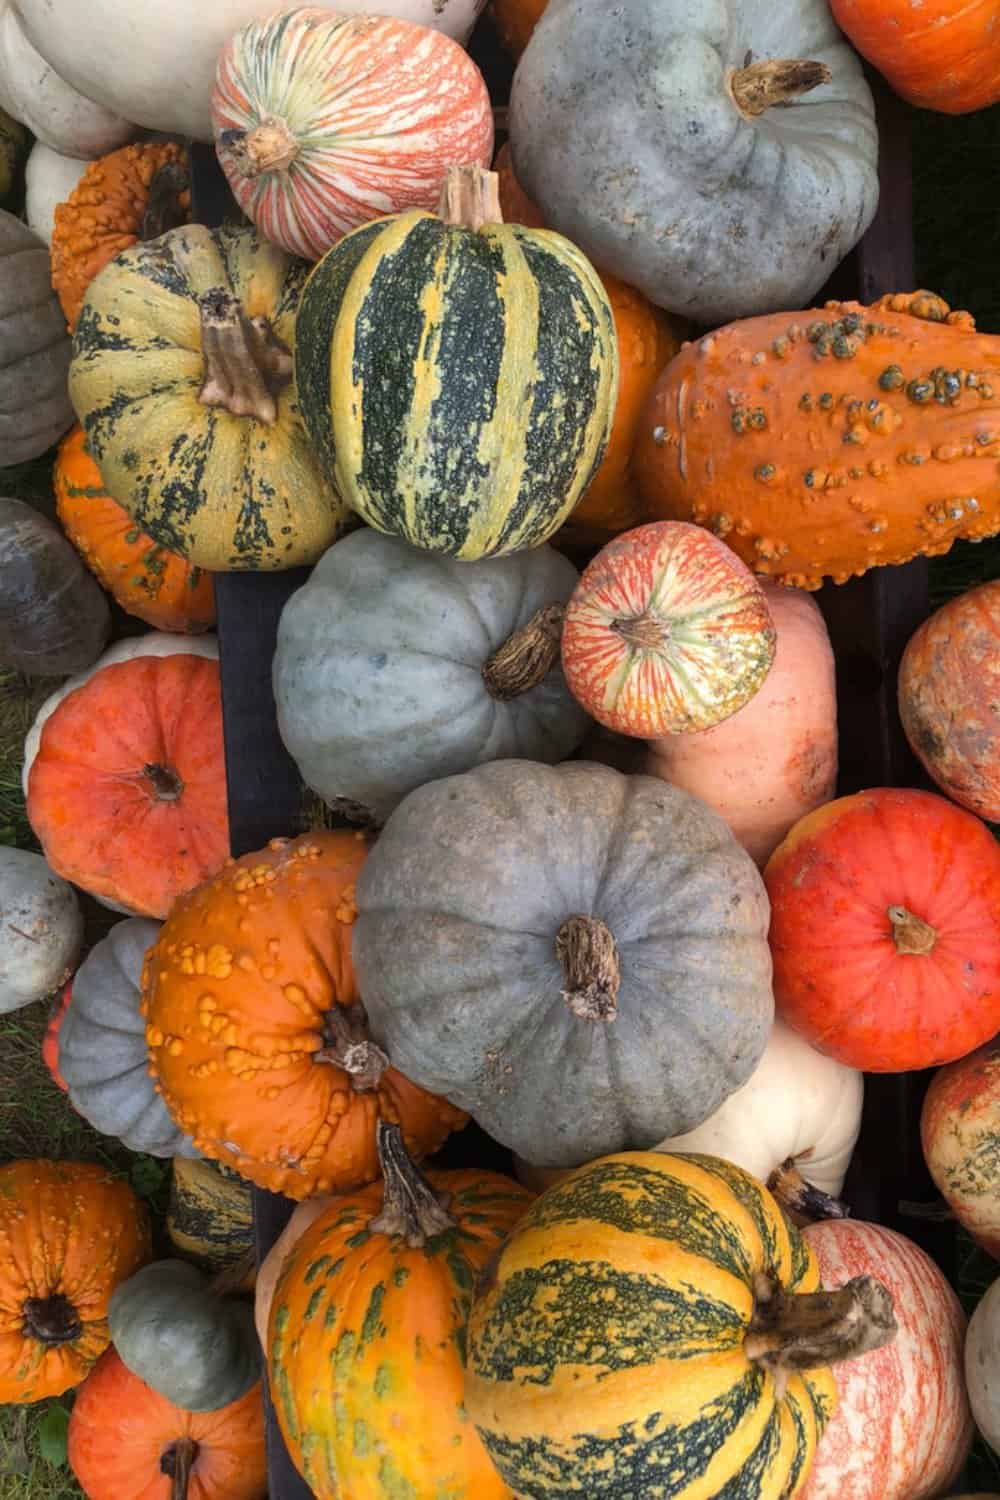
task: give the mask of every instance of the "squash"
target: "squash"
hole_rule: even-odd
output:
[[[51,242],[52,281],[71,333],[75,327],[88,285],[107,263],[139,240],[152,240],[167,230],[188,222],[190,206],[186,149],[174,142],[149,141],[128,145],[90,164],[65,200],[56,207]]]
[[[921,108],[957,115],[985,108],[1000,100],[1000,65],[996,35],[998,15],[996,0],[933,0],[915,7],[910,0],[831,0],[831,13],[856,50],[876,68],[900,97]]]
[[[465,1325],[475,1280],[530,1202],[529,1195],[509,1179],[477,1169],[422,1175],[404,1153],[398,1126],[379,1124],[378,1139],[384,1182],[332,1203],[306,1228],[285,1259],[271,1306],[266,1345],[269,1375],[278,1421],[295,1464],[318,1497],[351,1493],[352,1500],[379,1500],[386,1496],[448,1496],[450,1500],[509,1500],[508,1492],[468,1422],[463,1399]]]
[[[964,1353],[965,1379],[974,1420],[980,1432],[993,1449],[1000,1447],[1000,1419],[998,1415],[997,1382],[1000,1371],[1000,1329],[997,1310],[1000,1305],[1000,1279],[993,1282],[974,1310],[967,1330]]]
[[[266,1351],[268,1346],[268,1327],[271,1308],[280,1275],[289,1253],[312,1223],[329,1208],[344,1200],[330,1195],[320,1195],[297,1203],[287,1223],[261,1263],[256,1276],[254,1310],[255,1326],[261,1347]]]
[[[573,245],[547,232],[502,225],[495,175],[473,167],[449,169],[437,217],[417,209],[363,226],[341,240],[312,271],[304,290],[296,327],[295,368],[305,422],[328,477],[348,505],[373,527],[435,552],[471,560],[534,547],[547,540],[571,512],[599,465],[610,433],[618,389],[618,360],[611,307],[595,271]]]
[[[313,457],[300,416],[292,365],[296,313],[306,266],[265,243],[250,229],[191,225],[126,250],[91,282],[76,330],[69,392],[108,491],[155,541],[208,571],[269,570],[313,562],[345,526],[346,513]]]
[[[628,1153],[593,1162],[546,1192],[513,1230],[476,1290],[467,1335],[466,1405],[494,1463],[513,1492],[540,1500],[621,1495],[686,1497],[796,1495],[836,1403],[831,1361],[850,1359],[893,1338],[895,1330],[891,1296],[872,1276],[857,1278],[833,1291],[821,1291],[816,1260],[760,1182],[718,1157]]]
[[[1000,339],[976,333],[974,321],[929,292],[885,296],[870,306],[837,301],[805,313],[786,313],[731,325],[689,345],[664,369],[642,417],[634,458],[641,491],[651,516],[696,521],[724,539],[755,571],[788,586],[817,589],[826,576],[839,583],[876,565],[899,564],[919,554],[942,555],[957,538],[982,538],[1000,529],[1000,426],[995,423],[994,378],[1000,370]]]
[[[27,137],[22,125],[10,117],[4,110],[0,108],[0,201],[6,199],[13,189],[25,151]]]
[[[961,1057],[1000,1031],[1000,849],[985,824],[932,794],[912,789],[878,789],[835,800],[798,822],[768,861],[764,874],[770,901],[775,1004],[783,1019],[828,1056],[868,1072],[896,1072],[926,1068]]]
[[[817,1260],[824,1287],[858,1276],[874,1277],[890,1291],[899,1330],[893,1343],[834,1369],[839,1402],[820,1444],[800,1500],[933,1500],[949,1491],[968,1454],[972,1427],[961,1369],[965,1319],[957,1299],[938,1267],[914,1242],[882,1226],[843,1218],[813,1225],[804,1230],[804,1239]]]
[[[924,1097],[921,1116],[921,1136],[924,1158],[933,1181],[958,1222],[990,1254],[1000,1259],[1000,1180],[996,1168],[996,1146],[1000,1130],[1000,1043],[992,1041],[938,1071]]]
[[[54,1084],[63,1094],[68,1094],[68,1087],[59,1069],[59,1035],[72,992],[71,984],[67,982],[59,992],[51,1007],[48,1021],[43,1035],[41,1049],[42,1059]]]
[[[493,145],[493,118],[487,84],[475,64],[452,38],[408,21],[369,15],[345,15],[312,5],[251,23],[227,42],[218,59],[211,108],[218,157],[238,204],[266,238],[292,254],[315,261],[349,231],[373,219],[412,208],[435,209],[447,167],[473,162],[489,166]]]
[[[0,0],[0,106],[29,129],[37,141],[57,152],[86,159],[98,156],[124,143],[135,133],[135,127],[123,118],[74,88],[50,66],[25,33],[19,0]]]
[[[536,25],[547,6],[549,0],[493,0],[491,12],[494,23],[505,48],[517,58],[525,49]]]
[[[114,1350],[108,1350],[76,1395],[68,1427],[68,1464],[90,1500],[210,1500],[266,1500],[267,1472],[262,1392],[259,1384],[233,1405],[205,1415],[179,1410],[128,1370]]]
[[[0,1014],[8,1013],[44,998],[65,982],[77,959],[83,941],[83,917],[73,888],[55,875],[43,859],[34,852],[0,845]]]
[[[408,1077],[466,1109],[491,1136],[529,1161],[569,1167],[623,1145],[649,1146],[701,1123],[749,1077],[763,1052],[772,1021],[767,905],[758,871],[716,815],[688,795],[649,777],[625,777],[604,766],[575,762],[553,767],[507,759],[433,782],[410,794],[390,817],[358,878],[353,958],[374,1037]]]
[[[216,1163],[177,1152],[173,1158],[166,1224],[168,1239],[180,1257],[213,1274],[241,1270],[255,1248],[251,1187],[243,1178]],[[252,1290],[257,1279],[255,1266],[239,1280],[239,1289]]]
[[[0,1402],[24,1404],[59,1395],[78,1383],[108,1344],[107,1305],[114,1288],[150,1258],[150,1230],[147,1211],[128,1185],[101,1167],[87,1163],[26,1160],[0,1165],[0,1236],[4,1244],[4,1279],[0,1299],[3,1316],[0,1332]]]
[[[901,720],[909,745],[931,778],[954,801],[988,821],[1000,821],[1000,661],[995,644],[1000,627],[1000,581],[994,579],[948,601],[918,628],[907,645],[898,674],[898,701]]]
[[[52,523],[26,503],[16,499],[0,498],[0,666],[34,676],[59,676],[89,667],[97,658],[110,633],[111,621],[107,600],[64,537]]]
[[[57,152],[40,141],[36,141],[29,154],[25,168],[25,217],[30,228],[47,246],[51,243],[56,207],[67,199],[79,181],[87,166],[86,161]]]
[[[333,807],[347,808],[381,824],[406,793],[426,782],[494,759],[517,757],[553,762],[567,758],[582,740],[589,720],[568,691],[558,659],[563,607],[579,577],[571,563],[545,546],[517,556],[469,564],[416,551],[404,542],[364,528],[327,551],[306,584],[286,603],[279,624],[273,675],[280,733],[304,780]]]
[[[408,1147],[418,1156],[436,1150],[464,1118],[460,1111],[409,1083],[370,1040],[351,961],[355,885],[368,849],[362,834],[319,832],[289,840],[274,840],[264,849],[231,861],[215,877],[178,899],[147,957],[143,978],[143,1003],[151,1071],[173,1117],[205,1156],[229,1166],[256,1184],[297,1199],[353,1189],[377,1175],[375,1131],[380,1116],[402,1123]]]
[[[61,312],[49,282],[49,257],[45,246],[19,219],[0,209],[0,468],[37,458],[62,435],[73,419],[66,387],[70,350]]]
[[[162,632],[195,633],[211,629],[217,621],[213,577],[164,548],[140,530],[121,506],[105,490],[99,469],[87,451],[83,429],[75,425],[59,445],[53,477],[58,517],[66,533],[84,561],[122,609]]]
[[[703,729],[730,717],[758,692],[771,667],[775,651],[775,629],[761,587],[731,550],[699,527],[675,523],[658,523],[637,528],[607,544],[584,572],[567,606],[562,635],[562,666],[571,692],[595,719],[609,729],[637,737],[655,737]]]
[[[838,771],[837,708],[834,654],[821,612],[810,596],[803,591],[787,589],[765,580],[760,586],[777,635],[774,661],[759,690],[734,714],[717,726],[691,733],[672,734],[652,742],[642,769],[699,797],[723,817],[738,840],[761,868],[798,819],[834,798]]]
[[[751,9],[738,0],[693,8],[688,0],[628,0],[612,6],[565,0],[543,14],[518,64],[511,91],[509,125],[514,168],[527,193],[541,204],[551,227],[570,238],[599,267],[637,287],[653,304],[708,325],[807,304],[869,227],[878,201],[877,136],[872,97],[859,61],[831,19],[826,0],[787,0]]]

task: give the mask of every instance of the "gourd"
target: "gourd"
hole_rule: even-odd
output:
[[[1000,1047],[992,1040],[984,1046],[937,1072],[924,1098],[921,1116],[921,1139],[924,1157],[931,1177],[955,1218],[986,1251],[1000,1259],[1000,1181],[995,1168],[996,1145],[1000,1130]]]
[[[798,822],[768,861],[764,877],[771,903],[770,935],[776,1008],[783,1019],[827,1055],[867,1072],[896,1072],[930,1067],[965,1055],[1000,1030],[1000,850],[985,824],[936,796],[919,790],[882,788],[835,800]]]
[[[306,269],[247,229],[193,225],[172,230],[153,243],[136,243],[102,271],[89,286],[76,331],[69,392],[108,491],[158,543],[208,571],[269,570],[313,562],[345,526],[346,513],[314,460],[300,416],[292,364],[296,312]]]
[[[1000,528],[1000,484],[993,472],[1000,449],[1000,428],[995,424],[994,379],[1000,367],[1000,340],[976,333],[974,321],[930,292],[886,296],[873,303],[833,302],[804,313],[784,313],[731,325],[689,345],[662,373],[642,417],[634,457],[641,492],[651,517],[697,521],[724,539],[755,571],[788,586],[816,589],[826,576],[842,583],[874,566],[902,563],[919,554],[941,555],[959,538],[981,539]],[[729,404],[735,361],[741,370],[736,405]]]
[[[891,1229],[847,1218],[810,1225],[803,1236],[818,1265],[824,1287],[858,1276],[876,1277],[891,1293],[898,1330],[895,1341],[860,1359],[834,1367],[839,1402],[818,1448],[811,1474],[802,1491],[802,1500],[932,1500],[948,1492],[968,1454],[972,1428],[961,1368],[965,1319],[955,1295],[939,1269],[917,1245]]]
[[[333,807],[350,807],[381,824],[406,793],[423,783],[497,758],[520,757],[553,762],[567,758],[582,740],[589,720],[568,691],[558,659],[563,608],[579,576],[571,563],[545,546],[517,556],[469,564],[416,551],[403,541],[365,529],[343,539],[325,554],[305,585],[286,603],[279,624],[273,674],[280,732],[305,781]]]
[[[18,0],[0,0],[0,106],[29,129],[38,142],[62,154],[87,159],[101,155],[124,143],[135,133],[135,127],[119,115],[79,92],[54,70],[26,34]],[[52,30],[50,13],[48,31]]]
[[[180,1257],[212,1273],[240,1270],[254,1249],[252,1194],[250,1185],[236,1174],[216,1163],[178,1153],[173,1157],[166,1225],[169,1241]],[[250,1290],[257,1280],[255,1268],[241,1279],[240,1288]]]
[[[118,1138],[130,1150],[155,1156],[198,1155],[189,1137],[176,1127],[149,1076],[144,1022],[140,1012],[140,981],[145,953],[157,938],[160,923],[141,918],[131,918],[116,924],[89,952],[73,979],[70,1001],[58,1034],[58,1065],[74,1108],[100,1133]]]
[[[831,0],[831,13],[856,50],[876,68],[899,96],[918,107],[955,115],[989,107],[1000,98],[996,35],[997,12],[994,0],[976,0],[970,5],[957,0],[931,0],[930,4],[915,7],[906,0]]]
[[[584,572],[567,606],[562,635],[562,664],[570,690],[591,716],[609,729],[638,737],[657,737],[707,728],[730,717],[757,693],[771,668],[775,651],[775,628],[761,587],[731,550],[701,528],[679,523],[658,523],[636,528],[606,545]]]
[[[128,1370],[115,1351],[109,1348],[76,1395],[68,1428],[68,1457],[71,1469],[90,1500],[147,1500],[152,1495],[175,1500],[266,1500],[267,1484],[263,1400],[259,1384],[233,1404],[216,1412],[200,1414],[179,1410]]]
[[[161,546],[138,528],[129,515],[105,490],[98,467],[87,451],[82,429],[77,425],[64,437],[57,454],[53,476],[58,517],[66,533],[88,567],[123,609],[160,631],[196,634],[212,628],[216,620],[213,577]]]
[[[688,1497],[796,1494],[836,1402],[831,1363],[879,1347],[896,1334],[891,1296],[871,1275],[822,1292],[816,1260],[761,1183],[731,1164],[713,1157],[628,1153],[593,1162],[546,1192],[516,1225],[475,1294],[467,1331],[466,1407],[503,1479],[517,1495],[625,1494]]]
[[[1000,1419],[997,1407],[997,1375],[1000,1370],[1000,1333],[997,1310],[1000,1305],[1000,1281],[994,1281],[973,1312],[966,1335],[964,1354],[964,1372],[973,1417],[980,1432],[993,1449],[1000,1447]]]
[[[797,821],[835,796],[838,766],[837,707],[834,655],[821,612],[809,594],[764,581],[760,586],[777,635],[774,660],[759,690],[731,717],[709,729],[666,736],[651,742],[643,769],[699,797],[723,817],[738,840],[761,867]]]
[[[79,953],[83,937],[83,919],[73,887],[57,877],[38,853],[0,845],[0,1013],[8,1013],[46,997],[66,981]]]
[[[200,1271],[180,1260],[160,1260],[144,1267],[116,1288],[109,1305],[109,1326],[114,1346],[126,1367],[159,1394],[185,1411],[200,1412],[216,1411],[242,1398],[260,1380],[260,1350],[256,1337],[251,1303],[218,1295]]]
[[[252,22],[228,41],[218,60],[210,109],[218,156],[238,204],[263,235],[290,253],[315,261],[350,230],[375,218],[413,208],[435,209],[447,167],[473,162],[488,167],[493,148],[493,119],[487,84],[475,64],[452,38],[410,21],[371,15],[346,15],[312,5]]]
[[[351,960],[356,885],[368,844],[361,834],[321,832],[273,842],[265,848],[228,863],[218,874],[176,901],[145,964],[142,999],[151,1072],[176,1123],[191,1135],[198,1150],[257,1184],[296,1199],[353,1189],[377,1176],[375,1126],[382,1115],[402,1124],[408,1148],[417,1156],[436,1150],[465,1119],[458,1109],[409,1083],[370,1039]]]
[[[995,644],[1000,625],[1000,582],[994,579],[950,600],[921,624],[908,643],[898,672],[898,699],[900,715],[908,743],[930,776],[951,799],[988,821],[1000,821],[1000,778],[997,755],[1000,726],[1000,669]]]
[[[495,175],[473,166],[449,170],[437,216],[416,209],[360,227],[335,245],[312,272],[303,293],[296,329],[295,368],[305,422],[328,478],[348,505],[370,525],[426,550],[471,560],[535,547],[548,539],[572,511],[604,456],[617,400],[618,362],[612,311],[596,272],[573,245],[544,231],[502,224]],[[475,346],[478,358],[469,361],[463,352]]]
[[[717,0],[693,10],[686,0],[627,0],[620,5],[595,7],[587,0],[548,6],[520,59],[511,90],[509,124],[514,167],[524,189],[543,206],[550,226],[569,237],[597,265],[635,286],[656,305],[710,326],[784,308],[806,306],[871,223],[878,200],[877,138],[872,97],[857,58],[837,29],[824,0],[786,0],[754,11],[733,0]]]
[[[127,1184],[100,1167],[88,1163],[23,1160],[0,1165],[0,1232],[5,1248],[3,1301],[4,1325],[0,1335],[0,1402],[23,1404],[62,1394],[80,1381],[109,1342],[107,1307],[114,1287],[150,1258],[150,1230],[146,1209]]]
[[[87,167],[86,161],[56,151],[37,140],[29,153],[25,168],[25,216],[32,231],[47,245],[51,244],[56,207],[65,201],[76,186]]]
[[[24,153],[27,138],[23,127],[0,107],[0,202],[11,193]]]
[[[716,815],[688,795],[648,777],[626,777],[604,766],[573,762],[554,767],[507,759],[433,782],[411,793],[391,815],[358,879],[353,959],[374,1038],[408,1077],[466,1109],[488,1133],[529,1161],[569,1167],[623,1145],[649,1146],[701,1123],[750,1076],[763,1052],[772,1021],[767,905],[758,871]]]
[[[58,676],[90,667],[109,637],[111,621],[107,600],[64,537],[52,523],[26,503],[16,499],[0,498],[0,665],[33,676]]]
[[[16,217],[0,209],[0,468],[38,457],[66,430],[73,418],[66,387],[70,348],[59,306],[49,284],[49,259],[45,245]]]
[[[477,1169],[420,1174],[402,1148],[398,1126],[379,1124],[379,1151],[385,1182],[330,1203],[294,1244],[283,1264],[270,1310],[266,1347],[270,1381],[280,1428],[296,1465],[316,1495],[350,1494],[353,1500],[372,1500],[385,1495],[448,1495],[451,1500],[508,1500],[508,1492],[467,1419],[464,1402],[464,1333],[474,1282],[530,1202],[529,1194],[507,1178]]]

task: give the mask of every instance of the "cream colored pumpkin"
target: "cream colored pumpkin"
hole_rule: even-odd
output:
[[[94,159],[126,143],[135,133],[135,126],[110,109],[81,94],[52,68],[44,55],[27,37],[15,0],[0,0],[0,107],[31,130],[37,140],[58,152],[83,159]],[[48,10],[48,31],[57,30],[76,10],[85,22],[88,7],[79,0],[71,0],[71,5],[62,5],[58,22],[53,19],[51,4],[41,8]]]
[[[25,170],[25,214],[29,227],[49,246],[53,232],[55,207],[67,199],[79,181],[88,164],[85,160],[62,154],[37,140],[28,157]]]
[[[966,1385],[974,1419],[980,1432],[992,1448],[1000,1452],[1000,1278],[992,1284],[974,1311],[967,1331],[964,1356]]]

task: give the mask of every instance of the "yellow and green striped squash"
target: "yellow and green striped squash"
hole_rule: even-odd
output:
[[[596,271],[576,247],[554,232],[492,222],[474,231],[422,211],[409,211],[362,226],[337,243],[315,267],[306,285],[297,321],[296,374],[306,423],[328,475],[343,498],[369,525],[425,549],[468,560],[506,554],[543,544],[571,513],[601,461],[610,433],[618,390],[618,353],[612,310]]]
[[[538,1500],[787,1500],[804,1486],[816,1443],[837,1402],[830,1369],[791,1375],[782,1397],[770,1372],[747,1358],[743,1345],[753,1311],[752,1278],[770,1270],[786,1290],[804,1292],[819,1287],[816,1259],[763,1186],[743,1170],[714,1157],[627,1153],[593,1162],[546,1192],[515,1229],[477,1293],[469,1323],[466,1404],[493,1461],[517,1498]]]

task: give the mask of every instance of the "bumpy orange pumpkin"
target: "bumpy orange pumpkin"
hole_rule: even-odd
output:
[[[151,1065],[168,1108],[204,1155],[230,1166],[255,1183],[296,1199],[358,1187],[378,1176],[375,1134],[379,1117],[402,1125],[408,1150],[418,1157],[436,1149],[466,1117],[446,1102],[414,1086],[389,1066],[387,1056],[369,1040],[351,959],[355,883],[367,853],[367,840],[357,832],[321,832],[272,843],[265,849],[231,862],[214,878],[178,901],[147,956],[143,979],[143,1003]]]
[[[86,451],[84,430],[76,425],[59,446],[53,477],[58,516],[66,533],[101,584],[111,593],[122,609],[162,631],[196,633],[212,628],[216,619],[213,578],[158,544],[138,527],[127,512],[107,494],[98,466]]]
[[[0,1166],[0,1242],[3,1246],[4,1273],[0,1287],[0,1403],[27,1403],[58,1395],[78,1384],[109,1343],[107,1308],[112,1291],[152,1257],[148,1213],[128,1185],[97,1165],[29,1159]]]
[[[997,0],[830,0],[834,18],[860,54],[873,64],[900,97],[921,107],[955,115],[984,108],[1000,100],[1000,5]]]
[[[519,57],[529,42],[534,28],[547,6],[549,0],[494,0],[493,15],[498,32],[505,47],[515,57]]]
[[[755,571],[790,586],[816,589],[827,575],[839,583],[876,565],[903,563],[918,554],[944,554],[958,538],[981,538],[1000,530],[1000,338],[977,334],[973,320],[929,292],[887,296],[868,307],[848,301],[805,313],[782,313],[731,324],[687,346],[664,370],[643,413],[634,457],[640,485],[650,515],[696,521],[724,539]]]

